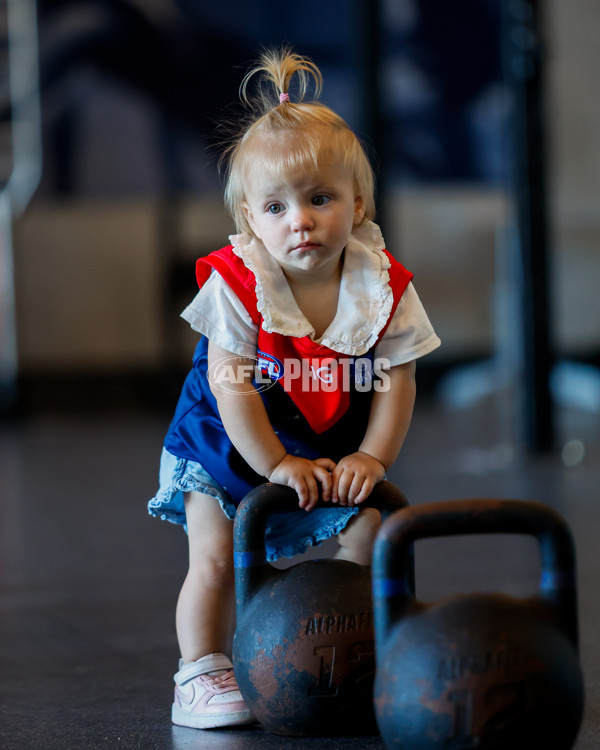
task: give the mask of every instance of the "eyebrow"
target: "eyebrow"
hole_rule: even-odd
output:
[[[323,192],[334,192],[336,189],[335,181],[316,181],[309,183],[304,187],[299,188],[300,192],[312,193]],[[281,192],[285,191],[285,186],[282,184],[277,184],[272,187],[270,186],[262,193],[263,197],[277,197]]]

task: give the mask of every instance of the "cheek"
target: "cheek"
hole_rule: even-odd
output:
[[[248,223],[253,233],[257,238],[261,239],[261,231],[260,226],[255,220],[252,214],[248,212],[247,217]]]

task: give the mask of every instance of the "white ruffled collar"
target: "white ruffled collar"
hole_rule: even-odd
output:
[[[389,317],[393,303],[393,294],[389,282],[389,260],[383,251],[385,244],[379,227],[372,222],[367,222],[353,231],[345,250],[337,312],[335,317],[320,339],[314,339],[315,330],[298,307],[281,267],[268,252],[261,241],[246,234],[233,235],[229,238],[235,252],[255,275],[256,283],[257,307],[263,318],[262,328],[267,332],[299,337],[309,336],[317,342],[337,352],[351,356],[361,356],[374,346]]]

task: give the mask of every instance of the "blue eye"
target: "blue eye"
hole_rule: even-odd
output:
[[[276,215],[282,212],[283,208],[282,204],[276,203],[275,203],[268,205],[267,210],[271,215]]]
[[[320,206],[326,205],[331,199],[327,196],[323,195],[317,195],[313,197],[312,201],[313,205]]]

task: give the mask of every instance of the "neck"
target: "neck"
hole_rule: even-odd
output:
[[[322,269],[316,274],[300,274],[286,275],[291,291],[300,310],[313,327],[315,339],[320,339],[335,317],[338,303],[343,262],[341,257],[329,274]]]

